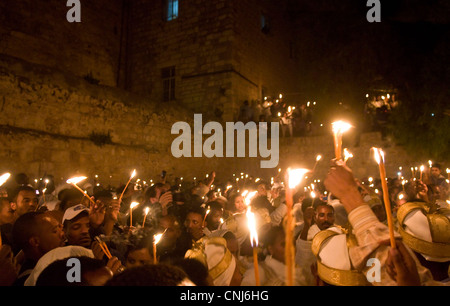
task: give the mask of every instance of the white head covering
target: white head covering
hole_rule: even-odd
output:
[[[312,244],[312,250],[317,259],[317,273],[322,280],[333,285],[342,286],[358,286],[368,284],[364,274],[352,268],[352,266],[349,254],[346,234],[336,227],[331,227],[326,230],[319,232],[314,238]]]
[[[351,264],[348,251],[346,235],[344,234],[338,234],[328,239],[323,243],[318,256],[324,265],[337,269],[344,270],[351,270]],[[328,229],[335,231],[335,227]]]
[[[223,238],[216,237],[205,242],[205,249],[204,251],[209,272],[213,280],[215,286],[229,286],[236,267],[236,261],[234,257],[231,253],[226,246],[226,240]]]
[[[422,209],[416,207],[407,211],[405,216],[404,216],[403,220],[398,220],[400,221],[400,225],[405,232],[409,234],[418,239],[426,242],[431,244],[435,244],[431,231],[430,226],[430,222],[428,218]],[[420,253],[425,259],[429,261],[442,262],[450,261],[450,256],[433,256],[429,254],[425,254],[416,249],[412,245],[408,245],[413,249]],[[399,210],[403,212],[403,208],[408,207],[404,204],[405,206],[402,205]],[[410,240],[405,238],[407,245]],[[426,250],[431,251],[431,246]],[[450,216],[443,214],[448,218]],[[445,226],[439,230],[445,229]],[[448,247],[449,242],[447,242]]]
[[[35,286],[38,278],[42,271],[46,268],[52,263],[58,260],[67,258],[83,256],[94,258],[94,254],[93,254],[92,250],[79,246],[67,246],[63,247],[59,247],[52,250],[48,252],[40,258],[33,270],[29,276],[25,281],[24,286]]]

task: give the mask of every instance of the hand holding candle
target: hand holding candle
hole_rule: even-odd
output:
[[[376,162],[378,163],[379,167],[381,183],[382,184],[383,196],[388,224],[391,246],[392,248],[396,248],[396,245],[394,235],[394,227],[392,214],[391,209],[389,196],[389,192],[386,180],[386,174],[384,160],[384,152],[379,148],[372,148],[374,152]]]

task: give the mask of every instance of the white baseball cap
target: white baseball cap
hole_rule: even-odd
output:
[[[62,219],[62,221],[63,225],[66,220],[71,220],[81,213],[85,211],[89,213],[89,209],[85,206],[83,204],[79,204],[74,206],[73,206],[66,209]]]

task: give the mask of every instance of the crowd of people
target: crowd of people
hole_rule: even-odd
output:
[[[325,115],[317,113],[317,105],[316,101],[304,101],[300,103],[287,103],[282,94],[276,97],[265,97],[263,102],[256,100],[244,100],[235,119],[244,123],[251,122],[279,122],[281,135],[283,137],[299,137],[320,135],[326,132],[323,128],[323,121],[328,120]],[[354,124],[357,133],[379,131],[383,140],[387,137],[391,120],[392,112],[399,107],[400,102],[397,97],[395,90],[390,93],[388,91],[378,90],[366,95],[365,100],[361,102],[361,107],[342,102],[338,102],[333,110],[333,114],[339,114],[339,116],[347,119]],[[355,145],[358,145],[360,139],[356,139]]]
[[[218,178],[213,170],[205,179],[191,182],[179,177],[170,181],[162,174],[159,181],[145,186],[130,179],[129,184],[114,188],[87,182],[55,184],[52,176],[46,176],[32,185],[24,173],[11,176],[1,188],[0,219],[1,238],[0,251],[0,286],[179,286],[286,286],[286,215],[288,210],[286,198],[286,183],[281,174],[270,181],[245,175],[242,180]],[[355,286],[379,285],[441,286],[450,285],[450,214],[448,183],[440,165],[434,164],[418,178],[412,178],[406,184],[396,177],[388,180],[390,205],[394,222],[396,247],[390,244],[390,229],[380,180],[357,179],[343,161],[333,161],[326,177],[318,179],[313,173],[294,190],[292,212],[295,223],[292,243],[295,248],[294,286],[346,285]],[[248,211],[254,212],[259,243],[256,247],[249,238]],[[76,262],[83,268],[78,272],[68,273]],[[373,270],[376,266],[367,263],[379,261],[379,270]]]
[[[314,111],[313,108],[316,102],[307,102],[303,103],[298,106],[294,105],[287,105],[281,94],[277,99],[269,97],[265,98],[264,103],[253,99],[250,103],[245,99],[239,110],[237,120],[245,123],[250,122],[279,122],[282,137],[307,136],[313,134],[318,124],[313,118]]]

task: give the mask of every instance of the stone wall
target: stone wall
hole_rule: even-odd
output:
[[[171,21],[165,21],[163,1],[151,1],[135,0],[130,7],[130,15],[129,36],[130,46],[129,50],[130,66],[128,76],[130,80],[128,90],[148,96],[155,101],[162,101],[161,67],[176,66],[176,103],[181,104],[197,112],[201,112],[212,119],[216,118],[215,109],[223,112],[223,121],[231,121],[236,120],[239,108],[245,100],[262,100],[262,88],[266,89],[267,94],[276,95],[280,92],[294,92],[296,87],[298,68],[290,53],[290,41],[293,37],[293,30],[287,26],[282,26],[288,18],[284,5],[285,1],[276,1],[275,7],[270,6],[271,1],[219,1],[199,0],[179,1],[179,17]],[[261,16],[263,12],[269,17],[272,26],[270,32],[265,34],[261,30]]]
[[[85,77],[105,85],[116,86],[120,71],[124,62],[122,56],[126,50],[121,42],[125,41],[122,10],[122,1],[117,0],[109,1],[81,1],[81,23],[69,23],[65,17],[70,8],[66,6],[67,0],[48,0],[44,1],[26,0],[15,1],[3,0],[0,4],[0,54],[12,56],[34,63],[60,69],[78,76]]]
[[[273,169],[260,169],[260,157],[228,158],[174,158],[169,147],[176,136],[171,134],[171,126],[178,121],[186,121],[193,127],[193,113],[184,109],[155,103],[144,98],[116,88],[90,84],[83,79],[41,66],[2,56],[0,60],[0,109],[1,113],[0,130],[0,171],[16,173],[25,172],[33,179],[48,173],[62,180],[78,173],[91,177],[97,174],[103,182],[115,185],[126,182],[132,169],[136,169],[142,180],[156,179],[161,170],[167,170],[169,180],[177,175],[189,178],[204,178],[205,174],[215,169],[219,181],[241,172],[248,173],[254,176],[275,176],[279,168],[299,166],[312,169],[317,154],[324,156],[317,166],[317,176],[322,177],[327,173],[329,159],[333,158],[332,134],[314,137],[280,139],[280,162],[278,167]],[[395,176],[399,165],[408,170],[411,165],[416,166],[403,149],[388,141],[382,141],[378,133],[362,135],[359,147],[354,146],[351,132],[344,140],[344,145],[356,156],[348,162],[358,177],[378,176],[377,166],[369,152],[372,146],[380,146],[385,150],[388,175]]]
[[[194,163],[185,163],[173,157],[170,150],[172,140],[171,125],[177,121],[192,122],[193,115],[185,110],[155,103],[144,98],[116,88],[90,84],[83,79],[62,73],[47,67],[31,64],[1,55],[0,60],[1,147],[0,151],[1,161],[0,170],[16,173],[24,172],[34,177],[51,174],[58,178],[71,176],[76,172],[91,176],[95,174],[105,177],[112,175],[112,182],[116,184],[127,177],[135,167],[145,177],[149,178],[157,175],[163,168],[171,175],[176,171],[182,175],[191,169],[201,168]],[[212,161],[201,161],[202,168]]]

